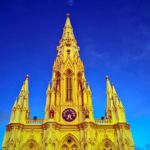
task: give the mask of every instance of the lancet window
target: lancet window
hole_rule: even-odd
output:
[[[61,76],[59,72],[56,72],[56,91],[59,91],[60,87],[60,76]]]
[[[67,70],[66,77],[66,100],[68,101],[72,101],[72,74],[71,70]]]

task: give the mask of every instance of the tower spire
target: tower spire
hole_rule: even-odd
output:
[[[63,33],[61,39],[60,38],[59,44],[57,48],[59,58],[60,56],[62,61],[63,59],[65,62],[67,58],[67,61],[69,57],[73,62],[74,57],[78,57],[79,55],[79,48],[77,44],[77,42],[74,35],[73,28],[71,24],[70,18],[70,14],[68,13],[66,14],[67,18],[66,16],[66,21],[63,29]]]
[[[112,94],[112,89],[109,78],[110,77],[106,76],[106,118],[110,118],[111,114],[110,113],[111,104]]]
[[[24,102],[23,107],[27,109],[29,109],[29,105],[28,107],[29,103],[28,105],[29,97],[29,87],[28,87],[29,85],[28,81],[29,83],[29,76],[27,73],[26,78],[24,84]]]
[[[119,103],[119,98],[115,88],[113,84],[112,87],[112,95],[115,107],[117,108],[117,107]]]
[[[71,27],[72,29],[72,26],[70,20],[70,13],[67,13],[66,15],[67,17],[65,25],[65,27]]]
[[[16,122],[24,123],[25,122],[28,117],[29,119],[29,113],[30,115],[28,100],[29,102],[29,92],[28,83],[29,77],[30,76],[26,75],[26,78],[23,84],[17,100],[16,100],[14,105],[13,108],[15,107],[15,112],[11,120],[12,123],[12,119],[15,123]]]
[[[109,102],[112,96],[112,89],[111,84],[109,78],[109,76],[106,76],[106,90],[107,104],[107,109],[109,106]]]
[[[73,30],[70,19],[70,13],[67,13],[66,16],[67,16],[64,28],[63,34],[61,40],[61,41],[66,40],[72,40],[76,42],[75,36],[74,35]]]
[[[49,84],[48,82],[47,92],[46,90],[47,93],[50,92],[51,88],[50,82]]]

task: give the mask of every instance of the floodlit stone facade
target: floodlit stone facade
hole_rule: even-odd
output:
[[[117,93],[114,86],[110,84],[108,76],[106,78],[106,116],[100,119],[94,119],[92,101],[92,93],[89,85],[87,85],[84,72],[84,66],[79,54],[79,48],[73,32],[73,29],[71,24],[69,15],[67,15],[66,21],[62,37],[57,48],[57,56],[53,66],[52,83],[48,85],[46,93],[45,115],[44,119],[40,119],[36,118],[32,119],[30,117],[30,111],[28,102],[29,96],[28,83],[29,77],[27,75],[18,97],[13,105],[9,124],[7,126],[2,145],[2,150],[134,150],[134,145],[129,125],[126,121],[125,111],[122,102],[118,97]]]

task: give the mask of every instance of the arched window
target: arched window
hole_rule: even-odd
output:
[[[56,78],[56,91],[59,91],[60,89],[60,76],[61,76],[59,72],[56,72],[56,76],[55,74]]]
[[[113,150],[111,144],[107,142],[104,144],[103,150]]]
[[[72,101],[72,74],[71,70],[67,70],[66,79],[66,101]]]
[[[62,147],[62,150],[69,150],[69,148],[65,143]]]
[[[64,141],[62,146],[61,147],[62,150],[79,150],[78,144],[76,140],[75,140],[70,136],[68,136]]]
[[[21,150],[39,150],[39,147],[35,140],[31,140],[33,139],[29,140],[24,144],[26,145],[23,145],[23,149]]]

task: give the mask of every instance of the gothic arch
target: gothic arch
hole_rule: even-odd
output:
[[[29,140],[22,146],[22,150],[39,150],[39,146],[35,140],[31,139]]]
[[[65,75],[68,76],[72,76],[73,74],[73,70],[69,68],[68,67],[65,71]]]
[[[61,141],[60,148],[60,150],[79,150],[79,142],[76,137],[69,133],[70,134],[65,135]]]
[[[11,139],[7,142],[9,149],[11,147],[15,147],[15,143],[13,139]]]
[[[70,58],[69,56],[64,63],[65,64],[64,67],[63,73],[64,72],[68,69],[73,70],[75,69],[73,63],[73,62]]]
[[[59,71],[56,71],[55,74],[55,86],[57,93],[60,89],[60,86],[61,74]]]
[[[66,86],[66,101],[71,102],[72,102],[73,96],[73,74],[72,70],[68,69],[67,69],[65,73],[66,79],[65,78]]]
[[[61,77],[61,73],[58,71],[56,71],[55,74],[55,78],[60,78]]]
[[[80,79],[82,79],[82,75],[83,76],[81,72],[80,71],[77,73],[77,77]]]
[[[102,141],[99,147],[100,150],[115,150],[115,146],[113,142],[107,138],[103,140]]]

